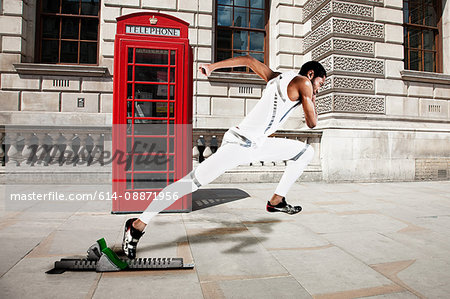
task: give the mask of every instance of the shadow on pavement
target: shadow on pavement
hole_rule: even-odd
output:
[[[248,193],[242,190],[234,188],[212,188],[210,189],[201,189],[197,191],[192,194],[192,211],[195,211],[207,208],[226,203],[246,198],[250,196]]]
[[[195,244],[218,243],[223,244],[222,253],[233,254],[250,254],[255,252],[248,248],[268,239],[267,237],[261,236],[255,237],[254,235],[248,236],[238,235],[241,233],[249,232],[247,226],[252,226],[259,229],[262,233],[267,234],[273,231],[272,226],[283,221],[279,220],[275,220],[272,218],[261,218],[254,221],[238,222],[217,221],[217,223],[222,223],[224,227],[207,229],[195,232],[187,230],[187,240],[185,236],[171,241],[153,245],[149,245],[138,247],[138,250],[147,251],[169,248],[174,246],[174,244],[182,243],[187,241],[191,244]],[[114,249],[118,255],[123,255],[122,251],[115,246]]]

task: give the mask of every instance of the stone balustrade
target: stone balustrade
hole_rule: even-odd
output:
[[[59,183],[75,182],[86,183],[106,183],[111,182],[112,165],[114,154],[112,150],[112,127],[73,127],[39,126],[7,126],[0,128],[0,173],[6,175],[0,180],[4,181],[7,176],[9,181],[20,183],[46,182]],[[199,163],[213,154],[221,144],[225,129],[193,129],[193,163],[194,167]],[[315,157],[308,167],[307,171],[321,172],[320,159],[320,152],[321,132],[303,132],[281,131],[274,134],[275,137],[296,139],[310,144],[315,150]],[[249,169],[253,172],[281,171],[288,162],[284,161],[254,161],[247,165],[241,166],[240,169]]]
[[[0,172],[5,175],[2,180],[11,183],[65,183],[69,182],[92,183],[97,183],[110,181],[111,165],[107,159],[111,160],[112,149],[111,138],[111,127],[51,126],[6,126],[0,128],[0,159],[1,163]]]
[[[2,145],[0,156],[3,166],[20,168],[20,166],[39,167],[66,166],[93,166],[97,164],[104,167],[105,152],[111,152],[111,127],[56,127],[6,126],[0,134]]]

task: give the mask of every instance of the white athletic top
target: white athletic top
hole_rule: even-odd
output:
[[[261,98],[257,104],[238,126],[238,132],[252,141],[258,143],[279,129],[288,118],[290,113],[298,106],[301,104],[301,100],[295,101],[290,100],[287,93],[288,84],[299,74],[293,71],[292,71],[281,74],[267,83],[267,86]]]

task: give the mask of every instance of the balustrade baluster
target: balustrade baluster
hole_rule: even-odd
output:
[[[19,166],[23,160],[22,151],[21,152],[19,143],[23,141],[23,137],[18,133],[11,133],[6,135],[7,143],[8,145],[9,143],[9,148],[7,152],[7,156],[8,160],[7,165],[8,166],[12,165]]]
[[[0,166],[4,166],[5,164],[5,152],[4,147],[6,143],[5,140],[5,135],[4,133],[0,133]]]
[[[197,146],[194,146],[192,150],[193,158],[195,160],[198,162],[199,156],[200,155],[199,150]]]
[[[36,153],[37,164],[39,165],[48,166],[50,161],[50,152],[53,147],[53,141],[51,137],[48,133],[40,133],[37,135],[38,143],[38,147]]]
[[[79,151],[74,149],[74,148],[78,147],[79,149],[79,144],[77,147],[77,144],[79,141],[78,134],[72,134],[72,138],[67,139],[66,145],[63,156],[64,156],[64,161],[67,165],[71,164],[76,167],[79,158],[77,154],[75,154]]]
[[[91,157],[90,155],[93,146],[91,145],[92,141],[91,134],[83,134],[80,138],[79,136],[80,141],[80,145],[79,149],[77,153],[78,157],[79,157],[78,164],[85,164],[86,162],[87,166],[90,162]]]
[[[104,164],[103,160],[101,159],[104,155],[104,143],[103,145],[104,139],[104,134],[96,134],[92,137],[93,143],[93,148],[91,152],[91,156],[92,162],[91,160],[90,164],[94,164],[98,162],[102,167]]]
[[[210,142],[210,148],[212,152],[212,154],[216,152],[218,148],[218,141],[216,136],[214,135],[213,135]]]
[[[206,146],[206,147],[203,153],[203,156],[205,159],[211,156],[213,153],[210,146]]]
[[[204,159],[204,153],[206,145],[206,142],[203,135],[200,135],[198,140],[197,141],[197,145],[199,152],[199,163],[201,163]]]
[[[64,162],[64,156],[63,154],[65,150],[66,146],[67,139],[64,137],[63,133],[52,133],[50,135],[54,141],[54,144],[50,151],[50,156],[51,164],[62,166]]]
[[[24,147],[22,151],[22,157],[26,160],[26,164],[30,164],[30,166],[34,166],[35,163],[37,159],[36,156],[37,149],[38,145],[38,141],[35,133],[30,133],[32,134],[27,134],[25,138],[25,143]]]

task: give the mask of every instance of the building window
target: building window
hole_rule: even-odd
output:
[[[266,62],[267,36],[266,28],[268,17],[266,0],[216,0],[216,37],[215,60],[220,61],[228,58],[247,55],[250,55],[264,63]],[[250,69],[243,67],[233,68],[233,71],[249,72]]]
[[[440,35],[441,9],[438,1],[434,0],[404,0],[403,4],[404,16],[404,35],[405,57],[405,69],[411,70],[431,72],[439,72],[441,63],[441,46]]]
[[[36,52],[37,61],[43,63],[68,64],[98,64],[99,11],[100,4],[100,0],[42,0],[38,2],[37,13],[37,27]]]

